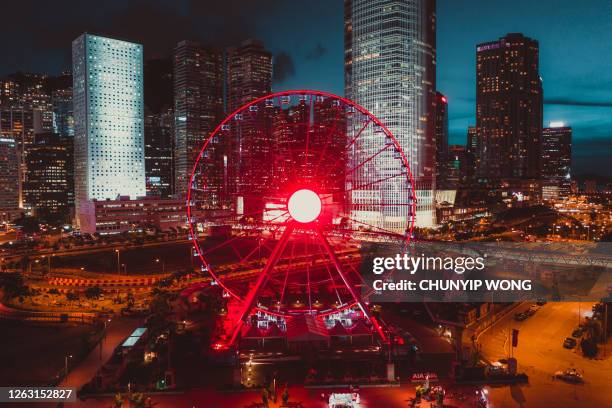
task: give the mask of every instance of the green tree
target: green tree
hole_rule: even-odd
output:
[[[90,287],[85,290],[85,294],[86,298],[91,299],[98,299],[103,292],[102,289],[98,286],[92,286],[94,287]]]
[[[28,296],[29,292],[29,288],[24,282],[22,275],[19,273],[2,273],[0,276],[0,286],[3,290],[5,295],[9,298]]]

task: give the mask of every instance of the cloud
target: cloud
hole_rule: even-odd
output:
[[[594,101],[576,100],[567,98],[553,98],[549,99],[545,99],[544,103],[548,105],[576,106],[601,107],[607,108],[612,107],[612,101],[608,102],[609,101]]]
[[[312,50],[310,50],[306,56],[306,59],[311,60],[319,59],[320,58],[327,53],[328,50],[319,42],[316,45]]]
[[[277,84],[283,82],[289,78],[295,76],[295,65],[292,57],[285,51],[281,51],[274,56],[273,61],[273,82]]]

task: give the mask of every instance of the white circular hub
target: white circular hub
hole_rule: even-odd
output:
[[[302,189],[293,193],[289,199],[287,208],[292,218],[297,221],[303,223],[308,223],[317,219],[321,211],[321,201],[318,195],[311,190],[306,189]]]

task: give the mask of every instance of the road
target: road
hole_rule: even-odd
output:
[[[261,401],[261,395],[260,391],[220,392],[210,389],[197,389],[172,395],[152,395],[153,408],[256,408]],[[404,384],[399,387],[369,388],[362,388],[360,392],[360,408],[404,408],[409,407],[409,400],[415,396],[415,387],[410,384]],[[334,390],[326,389],[308,389],[296,386],[289,388],[290,402],[301,402],[303,408],[328,408],[327,399],[330,392],[349,392],[346,388]],[[461,387],[462,400],[445,399],[445,406],[456,408],[473,408],[475,404],[473,395],[474,391],[473,387]],[[108,408],[112,401],[111,397],[96,399],[90,399],[69,404],[65,404],[65,408]],[[32,405],[26,405],[33,408],[56,408],[56,405],[48,404]],[[281,404],[279,397],[277,403],[270,403],[269,408],[279,408]],[[419,408],[430,408],[430,402],[423,402]],[[324,398],[320,397],[322,393],[326,394]],[[27,408],[25,403],[23,408]]]
[[[95,374],[111,356],[114,350],[135,328],[139,327],[143,323],[138,319],[128,318],[117,316],[112,319],[107,325],[105,337],[100,344],[91,351],[89,355],[70,371],[68,377],[63,380],[59,387],[70,387],[79,388],[91,380]]]
[[[578,325],[579,310],[581,319],[591,315],[591,307],[594,303],[562,302],[553,302],[545,305],[534,315],[521,322],[514,321],[514,312],[503,318],[491,329],[483,334],[479,339],[484,357],[490,361],[495,361],[508,355],[508,332],[515,328],[519,330],[518,346],[513,353],[518,361],[519,371],[529,375],[529,384],[489,388],[493,408],[520,407],[531,408],[561,407],[565,408],[582,407],[607,407],[612,405],[609,392],[609,386],[612,382],[612,357],[601,359],[588,359],[582,356],[579,346],[572,350],[565,349],[562,345],[564,338],[569,336]],[[571,367],[577,369],[584,374],[585,385],[574,385],[551,379],[555,371],[564,370]],[[608,342],[608,349],[612,351],[612,342]],[[530,305],[526,304],[521,309],[525,309]]]

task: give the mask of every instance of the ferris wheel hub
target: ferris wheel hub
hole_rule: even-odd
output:
[[[303,223],[310,223],[317,219],[321,212],[321,208],[322,206],[320,197],[313,191],[308,189],[302,189],[293,193],[289,199],[287,207],[289,213],[294,220]]]

